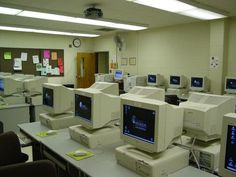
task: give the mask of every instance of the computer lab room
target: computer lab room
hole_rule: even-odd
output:
[[[0,0],[0,177],[201,177],[236,177],[236,32],[236,0],[68,0],[40,0],[36,1],[20,0]]]

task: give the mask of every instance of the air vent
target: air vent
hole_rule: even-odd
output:
[[[99,31],[108,32],[116,30],[117,29],[109,28],[100,28],[95,30]]]

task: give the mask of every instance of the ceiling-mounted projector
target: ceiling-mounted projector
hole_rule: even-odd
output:
[[[102,10],[94,7],[91,7],[85,10],[84,11],[84,15],[86,18],[90,18],[94,19],[98,18],[102,18],[103,14]]]

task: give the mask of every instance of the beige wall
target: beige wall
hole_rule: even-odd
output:
[[[228,54],[228,58],[227,73],[228,76],[232,76],[236,77],[236,18],[233,18],[229,20],[229,33],[228,38],[229,36]]]
[[[57,35],[52,35],[38,34],[32,33],[12,32],[0,31],[0,47],[6,47],[27,48],[39,48],[60,49],[64,49],[64,77],[49,77],[49,82],[58,83],[71,83],[75,84],[76,72],[76,64],[75,66],[77,52],[82,51],[93,51],[93,39],[87,38],[81,38],[82,43],[80,48],[69,48],[69,44],[71,44],[74,37],[61,36]]]

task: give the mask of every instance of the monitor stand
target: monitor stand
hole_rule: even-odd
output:
[[[25,97],[21,94],[15,94],[13,95],[5,96],[1,96],[0,101],[1,99],[2,104],[9,105],[21,104],[25,104]]]
[[[80,125],[69,127],[69,132],[72,139],[90,148],[93,148],[103,146],[121,141],[120,138],[120,129],[118,125],[114,124],[102,128],[93,130],[87,129],[84,127]]]
[[[117,161],[119,164],[145,177],[160,177],[167,176],[172,173],[177,171],[187,166],[188,166],[189,160],[189,151],[176,146],[172,146],[166,150],[162,152],[158,153],[148,153],[140,150],[131,145],[126,145],[116,148],[115,153]]]
[[[74,125],[78,125],[79,123],[77,119],[75,118],[73,113],[72,112],[69,112],[65,113],[59,114],[43,113],[39,115],[39,119],[41,123],[42,124],[49,128],[54,130],[67,128]]]

